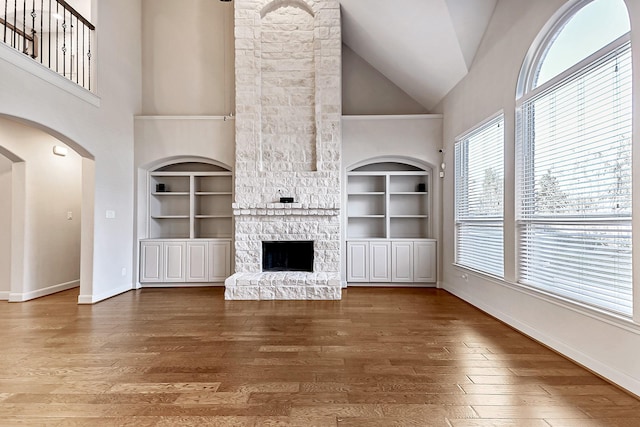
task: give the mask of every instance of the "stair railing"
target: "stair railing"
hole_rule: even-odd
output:
[[[0,38],[4,43],[29,56],[43,65],[83,87],[88,90],[92,90],[92,42],[95,26],[78,12],[64,0],[4,0],[4,9],[0,11]]]

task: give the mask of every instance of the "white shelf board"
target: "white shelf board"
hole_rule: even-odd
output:
[[[155,196],[189,196],[190,193],[188,192],[153,192],[152,194]]]
[[[215,196],[232,195],[232,192],[206,192],[198,191],[200,192],[195,192],[195,195],[198,196]]]

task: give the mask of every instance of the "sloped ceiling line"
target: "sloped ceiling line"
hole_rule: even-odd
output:
[[[342,31],[344,43],[387,78],[430,111],[467,74],[498,0],[401,0],[392,2],[380,0],[340,0],[342,12]]]

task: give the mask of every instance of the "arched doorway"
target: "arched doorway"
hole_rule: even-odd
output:
[[[0,290],[0,296],[12,302],[21,302],[80,286],[87,286],[91,289],[93,262],[91,255],[93,244],[93,160],[88,152],[69,139],[37,124],[6,116],[0,116],[0,153],[4,159],[0,163],[0,191],[4,200],[11,200],[9,215],[6,207],[0,213],[0,230],[11,242],[0,247],[0,252],[8,251],[7,273],[0,277],[4,284]],[[6,279],[9,275],[10,287],[6,290]],[[11,170],[8,175],[8,162]]]

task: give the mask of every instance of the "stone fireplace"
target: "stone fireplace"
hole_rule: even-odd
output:
[[[339,2],[332,0],[235,0],[236,130],[235,193],[234,213],[235,225],[235,273],[225,281],[225,299],[341,299],[340,266],[340,235],[341,95],[341,35]],[[263,271],[263,242],[313,242],[312,271]]]

